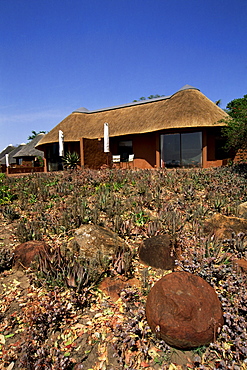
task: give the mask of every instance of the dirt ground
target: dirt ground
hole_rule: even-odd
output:
[[[11,249],[18,245],[19,243],[17,239],[14,234],[15,226],[15,222],[11,223],[6,220],[0,212],[0,249],[4,247],[5,248]]]

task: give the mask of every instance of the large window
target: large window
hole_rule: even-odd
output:
[[[199,167],[202,165],[202,132],[195,132],[191,133],[183,133],[169,134],[161,135],[161,167],[174,167],[183,166],[190,167],[194,166]]]

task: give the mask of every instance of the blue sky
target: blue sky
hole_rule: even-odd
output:
[[[241,0],[0,0],[0,151],[8,145],[26,142],[31,131],[50,130],[64,118],[79,107],[85,107],[90,110],[128,103],[143,96],[147,97],[152,94],[169,95],[174,93],[184,85],[189,84],[198,88],[212,101],[221,100],[223,109],[229,101],[247,94],[247,49],[246,45],[247,23],[247,0]]]

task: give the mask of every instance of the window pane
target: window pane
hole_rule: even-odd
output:
[[[195,132],[193,133],[185,133],[181,134],[181,142],[182,166],[201,166],[202,162],[202,133],[200,132]]]
[[[161,135],[161,166],[167,166],[165,167],[174,166],[179,166],[180,164],[180,134],[167,134],[165,135]]]

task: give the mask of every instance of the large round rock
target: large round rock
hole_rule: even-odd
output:
[[[175,265],[175,257],[172,253],[172,243],[171,238],[167,235],[158,235],[153,237],[145,239],[141,244],[139,250],[139,256],[140,262],[152,267],[156,268],[160,268],[166,270],[172,270]]]
[[[209,344],[214,341],[220,328],[223,324],[223,316],[220,302],[213,288],[204,280],[198,276],[185,272],[174,272],[165,276],[155,283],[147,298],[146,309],[146,315],[148,323],[152,331],[170,345],[179,348],[191,348]]]

